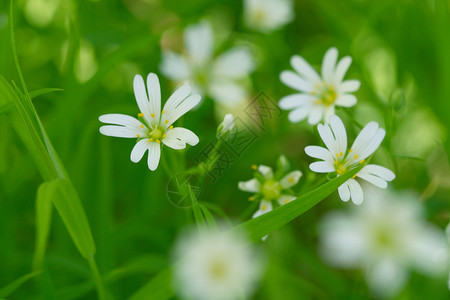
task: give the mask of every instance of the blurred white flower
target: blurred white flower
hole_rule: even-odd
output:
[[[449,223],[446,228],[446,232],[447,240],[448,245],[450,245],[450,223]],[[447,284],[448,284],[448,288],[450,291],[450,270],[449,273],[449,278]],[[450,252],[449,254],[450,257]],[[448,250],[450,251],[450,249]]]
[[[233,130],[234,124],[234,118],[232,114],[226,114],[223,121],[218,127],[218,136],[225,135],[223,134],[229,133]]]
[[[347,151],[347,139],[346,130],[341,120],[337,115],[330,117],[329,124],[319,124],[317,128],[320,135],[327,148],[316,146],[306,146],[305,153],[314,158],[323,159],[321,161],[310,164],[310,169],[315,172],[322,173],[336,172],[338,176],[365,163],[367,158],[375,152],[381,143],[385,136],[385,130],[379,127],[378,123],[374,122],[369,123],[360,131],[351,148]],[[355,177],[363,179],[381,188],[387,188],[387,181],[391,181],[395,178],[395,174],[388,169],[374,164],[367,164],[353,177],[340,186],[338,190],[341,199],[346,202],[351,198],[353,203],[360,204],[363,202],[363,192],[361,187]]]
[[[447,270],[448,257],[446,253],[447,247],[443,231],[425,222],[423,218],[423,211],[418,198],[408,193],[400,194],[369,188],[368,198],[363,205],[355,207],[349,212],[335,212],[328,215],[324,218],[319,227],[321,250],[326,260],[336,266],[347,268],[361,267],[364,271],[366,280],[373,293],[381,297],[391,297],[400,291],[407,281],[409,269],[413,268],[427,275],[441,275]]]
[[[149,151],[148,160],[148,166],[150,170],[154,171],[158,166],[160,158],[161,143],[173,149],[184,149],[187,144],[194,146],[199,142],[197,135],[190,130],[180,127],[173,127],[173,123],[183,115],[197,105],[201,99],[200,95],[195,94],[191,94],[191,87],[186,84],[177,89],[169,98],[161,112],[161,96],[159,80],[156,74],[150,73],[147,78],[148,95],[142,76],[136,75],[134,79],[134,91],[136,99],[140,112],[138,115],[139,119],[127,115],[119,114],[108,114],[100,116],[99,120],[104,123],[111,124],[100,127],[100,133],[108,136],[128,138],[136,138],[137,142],[131,153],[131,160],[136,163],[140,161],[147,150]]]
[[[174,254],[174,282],[175,288],[184,299],[209,300],[223,300],[248,299],[254,291],[257,284],[263,273],[262,257],[243,236],[235,232],[221,230],[201,229],[185,233],[176,243]]]
[[[294,17],[294,9],[292,0],[244,0],[244,18],[248,27],[264,32],[269,32],[275,30],[292,21]]]
[[[328,122],[329,117],[335,114],[335,106],[350,107],[355,105],[357,101],[356,97],[350,93],[357,91],[360,86],[360,81],[356,80],[343,80],[344,77],[352,61],[351,57],[347,56],[337,62],[338,52],[337,48],[330,48],[325,54],[322,65],[321,76],[301,57],[296,55],[291,58],[291,64],[296,72],[290,71],[283,71],[280,75],[281,81],[288,86],[301,92],[283,97],[279,102],[280,109],[291,110],[287,118],[293,123],[301,121],[308,117],[308,124],[316,124],[323,119]]]
[[[240,46],[235,47],[215,57],[214,56],[214,39],[212,27],[208,21],[201,21],[200,23],[189,26],[185,29],[184,36],[184,43],[186,52],[182,55],[169,50],[164,50],[162,54],[162,62],[160,66],[161,72],[169,78],[177,82],[182,82],[187,81],[192,84],[194,92],[198,93],[202,95],[207,94],[214,100],[223,105],[232,108],[248,98],[248,93],[245,87],[241,84],[241,80],[247,78],[254,68],[254,62],[251,54],[248,48]]]
[[[288,169],[288,164],[287,160],[284,156],[280,156],[278,163],[278,168],[275,175],[270,167],[263,165],[258,166],[254,165],[253,168],[255,171],[255,178],[248,181],[242,181],[238,183],[238,188],[243,191],[253,193],[255,194],[248,199],[251,201],[260,201],[259,209],[254,213],[253,218],[255,218],[272,210],[273,208],[272,201],[276,201],[281,206],[297,198],[290,189],[292,187],[297,184],[303,172],[297,170],[286,173]]]

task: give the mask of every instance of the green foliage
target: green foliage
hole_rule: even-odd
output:
[[[357,107],[337,110],[346,125],[350,142],[368,121],[377,120],[387,131],[386,139],[372,160],[395,170],[397,177],[391,186],[420,194],[427,210],[427,219],[444,228],[450,214],[448,200],[450,108],[450,29],[448,1],[352,1],[296,1],[296,19],[284,28],[267,34],[250,31],[243,23],[242,1],[119,1],[67,0],[43,1],[13,1],[14,9],[6,0],[0,3],[0,255],[0,299],[168,299],[174,296],[171,279],[170,254],[174,239],[184,227],[205,224],[213,228],[223,221],[247,231],[252,241],[264,248],[270,261],[266,276],[255,299],[366,299],[371,297],[359,271],[337,270],[322,262],[318,253],[317,225],[325,214],[336,209],[345,209],[350,205],[339,200],[335,189],[357,170],[328,181],[327,176],[310,172],[308,166],[313,160],[304,154],[304,146],[321,144],[316,129],[306,123],[290,124],[284,112],[279,118],[268,121],[247,150],[232,158],[233,162],[214,180],[208,174],[218,162],[221,152],[216,152],[207,162],[201,155],[209,144],[215,145],[217,126],[222,120],[212,99],[206,97],[200,107],[178,122],[199,136],[200,144],[178,152],[163,148],[161,165],[156,172],[149,172],[145,162],[134,164],[128,159],[134,141],[108,138],[98,134],[98,116],[107,113],[137,114],[132,87],[133,75],[154,72],[160,76],[163,102],[176,87],[160,73],[161,49],[182,50],[182,28],[205,17],[213,20],[222,44],[216,50],[217,54],[235,44],[250,44],[254,52],[258,67],[251,77],[254,98],[263,90],[273,102],[294,91],[280,83],[279,73],[290,68],[289,57],[300,54],[318,70],[326,48],[337,46],[341,56],[350,55],[354,59],[346,77],[361,80]],[[237,182],[252,177],[252,164],[276,165],[279,170],[301,170],[303,175],[295,191],[299,198],[258,218],[250,219],[260,203],[246,201],[248,194],[238,191]],[[200,175],[202,194],[187,191],[193,205],[185,208],[176,206],[167,199],[167,184],[172,176],[185,170]],[[445,278],[430,278],[412,273],[410,283],[397,299],[445,299],[448,295]],[[83,68],[92,68],[92,76],[83,78],[80,73]],[[268,233],[269,237],[263,245],[259,240]],[[218,143],[222,152],[228,145]]]

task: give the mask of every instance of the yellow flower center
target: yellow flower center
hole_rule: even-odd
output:
[[[160,140],[165,137],[165,130],[162,128],[158,126],[155,126],[151,132],[150,131],[150,135],[153,139],[157,140]]]
[[[333,85],[325,85],[324,83],[323,87],[321,84],[317,89],[319,91],[312,93],[317,95],[319,99],[316,99],[314,103],[317,104],[323,104],[324,106],[328,106],[334,103],[337,97],[337,95]]]
[[[271,200],[278,199],[281,193],[281,186],[279,182],[272,180],[267,180],[263,185],[261,191],[264,197],[264,199],[269,200]]]

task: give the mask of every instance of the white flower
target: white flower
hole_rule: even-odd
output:
[[[233,107],[237,105],[248,98],[248,92],[239,81],[246,78],[254,70],[254,62],[249,49],[239,46],[233,48],[214,58],[214,38],[212,29],[210,23],[205,21],[187,27],[184,33],[184,41],[186,53],[182,55],[176,53],[172,51],[163,51],[162,60],[160,67],[162,73],[169,78],[177,82],[189,81],[192,85],[195,92],[202,95],[207,94],[211,96],[213,100],[228,107]]]
[[[254,291],[263,271],[260,253],[253,249],[247,240],[241,235],[231,231],[201,229],[200,231],[196,230],[182,236],[175,245],[174,282],[175,288],[184,299],[209,300],[223,300],[248,299]]]
[[[385,130],[379,127],[378,123],[374,122],[368,123],[361,131],[355,140],[351,148],[347,151],[347,137],[345,128],[341,120],[337,115],[330,117],[329,124],[319,124],[317,128],[322,139],[328,149],[317,146],[306,146],[305,151],[310,157],[322,159],[321,161],[310,164],[310,169],[315,172],[322,173],[326,173],[337,172],[338,176],[362,164],[366,163],[366,159],[374,153],[381,143],[385,136]],[[340,186],[338,190],[341,199],[346,202],[351,198],[354,204],[361,204],[363,201],[363,192],[361,187],[355,177],[363,179],[381,188],[387,188],[387,181],[391,181],[395,178],[395,174],[386,168],[373,164],[367,164],[353,177]]]
[[[279,28],[293,20],[294,14],[293,2],[290,0],[244,0],[244,16],[246,24],[251,28],[265,32],[269,32]]]
[[[218,136],[223,135],[232,131],[234,126],[234,118],[232,114],[226,114],[223,121],[218,127]]]
[[[364,269],[366,281],[373,293],[380,297],[391,297],[400,291],[407,281],[409,268],[413,268],[427,275],[443,274],[447,269],[448,258],[445,237],[442,231],[427,223],[423,219],[423,212],[418,198],[410,194],[395,194],[380,190],[372,189],[363,205],[354,207],[350,212],[335,212],[325,217],[319,227],[321,250],[327,261],[337,266],[348,268],[360,267]]]
[[[131,153],[131,161],[136,163],[140,161],[147,150],[149,151],[148,160],[148,166],[150,170],[154,171],[158,166],[160,158],[161,143],[173,149],[184,149],[187,144],[194,146],[199,142],[198,137],[190,130],[180,127],[173,127],[173,123],[183,115],[197,105],[201,99],[200,95],[195,94],[191,94],[191,87],[186,84],[177,89],[169,98],[161,112],[161,96],[159,80],[156,74],[150,73],[147,78],[148,95],[142,76],[136,75],[134,79],[134,91],[136,99],[140,112],[138,115],[139,119],[126,115],[120,114],[108,114],[100,116],[99,120],[104,123],[113,124],[100,127],[100,133],[108,136],[128,138],[136,138],[137,142]]]
[[[253,218],[255,218],[272,210],[273,206],[272,201],[276,201],[281,206],[297,198],[290,189],[292,187],[297,184],[302,174],[302,172],[298,170],[293,171],[286,174],[288,162],[284,156],[280,156],[278,164],[278,169],[275,175],[270,167],[263,165],[258,166],[254,165],[253,168],[255,171],[255,178],[248,181],[242,181],[238,183],[238,188],[243,191],[253,193],[255,194],[248,199],[251,201],[260,200],[259,209],[254,213]]]
[[[280,74],[280,78],[283,83],[292,88],[299,91],[300,93],[288,95],[282,98],[279,103],[280,108],[287,110],[293,110],[288,114],[288,119],[293,123],[301,121],[308,117],[308,124],[316,124],[323,119],[327,122],[329,117],[335,114],[335,106],[350,107],[355,105],[357,101],[356,97],[350,93],[357,91],[361,83],[357,80],[348,80],[342,81],[352,61],[351,57],[347,56],[337,62],[338,52],[336,48],[330,48],[325,54],[322,65],[322,77],[301,57],[296,55],[291,58],[291,64],[296,72],[290,71],[284,71]]]

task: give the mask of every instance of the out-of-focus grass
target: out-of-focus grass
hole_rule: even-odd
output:
[[[444,227],[450,215],[448,206],[449,174],[448,163],[450,144],[447,135],[450,128],[450,32],[448,0],[425,1],[351,1],[296,1],[296,19],[283,30],[266,35],[249,31],[242,24],[242,3],[238,1],[136,1],[80,1],[58,0],[50,1],[16,1],[15,14],[16,45],[24,76],[30,91],[46,88],[60,88],[64,90],[35,97],[33,103],[78,192],[89,221],[97,248],[96,259],[107,286],[116,299],[124,299],[134,293],[156,274],[168,267],[169,250],[179,229],[195,221],[190,212],[171,205],[166,196],[167,178],[162,168],[150,173],[145,163],[133,164],[129,159],[132,141],[103,137],[98,132],[98,116],[109,112],[136,113],[132,84],[133,74],[159,73],[160,41],[166,30],[175,26],[179,32],[184,26],[205,16],[211,16],[232,31],[232,38],[254,44],[258,67],[252,76],[255,96],[262,90],[275,101],[292,91],[279,81],[279,71],[289,68],[290,55],[301,54],[315,66],[319,66],[324,52],[329,46],[336,46],[342,55],[351,54],[353,62],[347,77],[362,80],[362,87],[357,93],[358,105],[350,111],[357,123],[364,124],[370,120],[381,121],[388,133],[383,149],[375,158],[396,169],[397,178],[393,184],[400,189],[412,189],[423,195],[430,219]],[[337,271],[320,262],[317,252],[316,224],[325,211],[345,206],[335,194],[271,236],[266,245],[270,260],[269,271],[255,299],[337,298],[365,299],[369,295],[361,274],[355,271]],[[25,145],[13,130],[10,107],[2,106],[0,112],[0,286],[4,287],[30,271],[35,245],[35,197],[42,180]],[[250,178],[252,163],[274,165],[279,153],[285,154],[304,174],[297,191],[309,192],[318,176],[308,172],[309,160],[303,150],[306,145],[317,143],[317,135],[308,124],[289,124],[284,114],[262,134],[249,150],[243,153],[213,185],[205,186],[201,199],[217,217],[222,213],[237,221],[250,204],[245,195],[237,190],[237,181]],[[97,296],[88,266],[79,255],[60,217],[54,213],[43,271],[36,280],[29,280],[13,293],[13,299],[92,299]],[[215,121],[212,100],[207,98],[202,107],[186,116],[183,124],[199,135],[201,144],[184,152],[191,167],[204,146],[215,139]],[[14,65],[8,29],[9,1],[1,1],[0,6],[0,72],[9,81],[20,82]],[[413,274],[410,283],[398,299],[443,299],[448,296],[444,279],[432,279]],[[161,77],[163,102],[174,89],[170,82]],[[165,148],[163,155],[180,155]],[[348,122],[348,115],[338,111]]]

